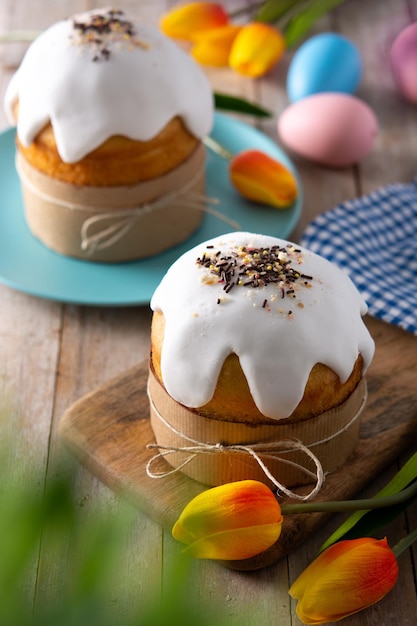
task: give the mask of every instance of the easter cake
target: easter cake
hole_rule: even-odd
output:
[[[208,79],[196,63],[174,43],[159,32],[128,19],[121,10],[97,9],[58,22],[42,33],[30,46],[6,93],[5,108],[11,122],[17,121],[17,166],[22,185],[27,221],[32,233],[47,246],[65,255],[100,261],[121,261],[155,254],[186,239],[200,224],[205,209],[204,182],[205,151],[202,141],[211,129],[213,118],[213,95]]]
[[[262,450],[270,470],[288,485],[311,482],[314,464],[304,451],[286,449],[286,441],[298,441],[317,457],[325,474],[343,464],[358,442],[361,411],[366,399],[366,372],[373,356],[374,343],[362,319],[367,310],[365,302],[347,275],[329,261],[295,244],[274,237],[236,231],[217,237],[188,250],[171,266],[154,293],[150,304],[153,311],[149,384],[151,422],[157,444],[169,463],[200,482],[212,485],[248,478],[268,481],[258,461],[238,446]]]

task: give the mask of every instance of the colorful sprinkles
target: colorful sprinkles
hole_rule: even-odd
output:
[[[202,280],[210,284],[216,283],[223,285],[223,289],[227,295],[236,287],[257,288],[263,288],[271,285],[275,290],[270,297],[263,300],[262,308],[271,311],[271,305],[277,298],[281,300],[286,298],[297,299],[298,287],[310,288],[313,277],[302,272],[300,268],[303,262],[303,254],[301,249],[297,248],[292,244],[288,244],[284,247],[278,246],[257,248],[245,246],[238,246],[228,254],[224,254],[220,249],[216,250],[213,245],[206,246],[206,250],[196,261],[197,265],[207,271]],[[304,306],[301,301],[296,304],[300,310]],[[288,317],[292,317],[294,311],[287,311]],[[222,299],[218,297],[217,304],[221,303]]]
[[[95,13],[87,13],[83,20],[83,16],[79,16],[72,21],[74,34],[71,38],[73,43],[77,45],[88,45],[93,46],[94,52],[93,61],[108,60],[112,53],[110,47],[114,44],[121,44],[146,49],[150,46],[146,43],[137,38],[133,23],[125,19],[123,11],[114,9],[110,9],[105,12]]]

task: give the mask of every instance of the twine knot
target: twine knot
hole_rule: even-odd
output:
[[[165,427],[185,441],[187,445],[177,447],[173,446],[167,446],[156,443],[147,444],[147,449],[156,449],[160,450],[146,463],[146,474],[153,479],[159,479],[168,477],[180,471],[188,464],[199,455],[233,453],[250,456],[259,466],[265,475],[277,489],[277,495],[284,495],[296,499],[306,501],[314,497],[319,493],[325,478],[321,463],[317,456],[299,440],[288,440],[249,444],[227,444],[220,442],[211,443],[199,441],[188,436],[178,430],[173,426],[159,413],[154,404],[148,388],[148,396],[154,413]],[[312,478],[315,482],[309,493],[302,495],[291,490],[284,485],[271,473],[266,463],[268,459],[274,459],[295,466]],[[167,470],[159,471],[153,471],[152,466],[160,459],[165,459],[170,455],[178,452],[187,454],[185,460],[177,466]],[[315,464],[315,473],[302,465],[277,455],[296,450],[302,452]]]
[[[240,225],[213,207],[219,203],[218,199],[209,197],[203,194],[189,191],[196,181],[190,181],[186,187],[173,193],[166,194],[153,201],[137,207],[114,211],[106,211],[86,219],[81,228],[81,249],[92,253],[96,250],[101,250],[111,246],[122,238],[133,226],[142,217],[154,211],[175,205],[208,213],[230,225],[234,230],[239,230]],[[112,223],[108,226],[104,226],[93,234],[89,234],[93,227],[109,221]]]

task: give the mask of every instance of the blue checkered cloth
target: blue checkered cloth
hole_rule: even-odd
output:
[[[368,313],[417,335],[417,178],[412,184],[394,184],[377,190],[363,197],[343,203],[332,210],[318,216],[307,228],[301,239],[301,244],[333,262],[346,271],[368,304]]]

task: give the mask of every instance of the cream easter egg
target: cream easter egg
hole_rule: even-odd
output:
[[[280,116],[278,120],[278,133],[284,144],[292,151],[308,159],[330,167],[345,167],[358,162],[368,154],[372,147],[378,131],[378,124],[376,116],[370,107],[359,99],[348,94],[336,93],[319,93],[303,99],[287,107]]]

